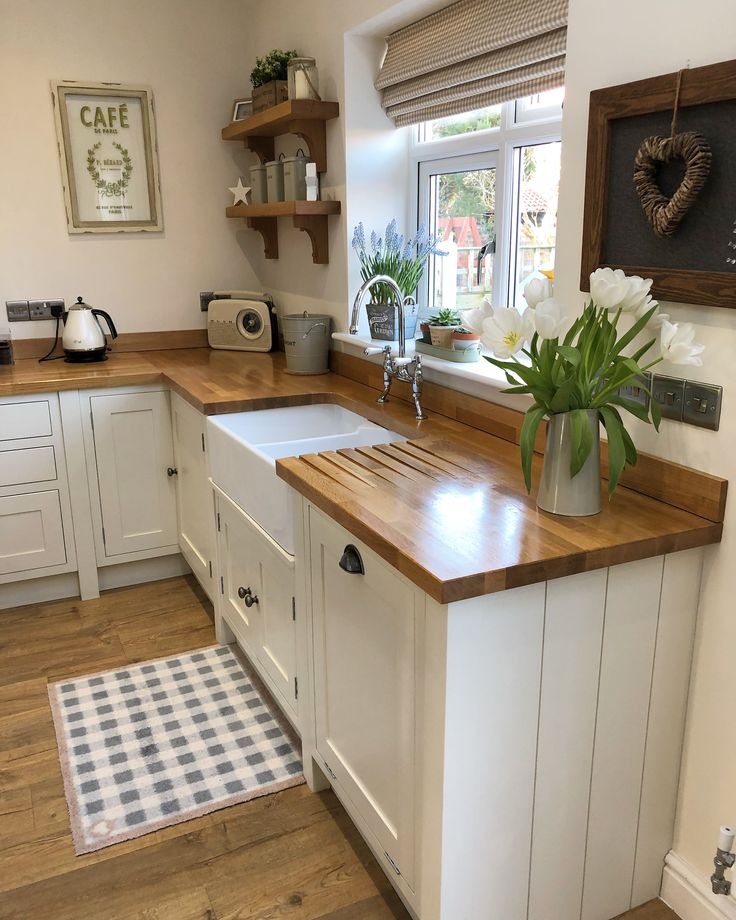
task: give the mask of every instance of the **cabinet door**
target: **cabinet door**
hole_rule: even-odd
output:
[[[212,489],[208,477],[205,448],[205,421],[204,416],[174,393],[171,398],[172,423],[177,474],[176,481],[179,544],[182,554],[207,593],[212,598],[213,525],[214,505]]]
[[[173,546],[177,543],[175,484],[167,474],[167,468],[174,465],[168,393],[160,391],[127,394],[94,396],[90,398],[106,557]]]
[[[413,886],[414,859],[415,735],[415,648],[414,635],[419,592],[378,557],[338,525],[310,507],[310,559],[312,586],[317,751],[409,886]],[[348,544],[356,546],[362,558],[364,574],[347,573],[338,565]]]
[[[0,497],[0,576],[51,566],[61,565],[66,562],[66,555],[59,492],[55,490]]]
[[[279,703],[296,715],[296,645],[294,615],[294,560],[275,544],[245,513],[226,498],[220,497],[218,503],[220,523],[220,543],[219,562],[222,578],[222,614]]]

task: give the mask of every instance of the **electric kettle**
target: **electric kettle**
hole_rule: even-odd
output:
[[[109,314],[102,310],[91,308],[79,296],[76,304],[63,314],[64,327],[62,337],[62,345],[68,362],[93,362],[106,360],[108,348],[106,337],[97,317],[102,317],[106,323],[110,334],[113,339],[117,337],[117,331]]]

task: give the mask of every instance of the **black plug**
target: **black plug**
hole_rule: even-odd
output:
[[[49,306],[52,317],[59,318],[63,315],[64,311],[64,301],[49,301]]]

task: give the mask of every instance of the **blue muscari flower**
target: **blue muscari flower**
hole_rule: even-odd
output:
[[[365,252],[365,232],[363,223],[361,220],[355,228],[352,243],[353,247],[359,255]]]
[[[413,258],[413,247],[411,241],[407,241],[402,254],[402,260],[406,261]]]
[[[371,248],[374,253],[377,251],[378,245],[378,238],[375,230],[371,232]]]
[[[401,254],[404,244],[404,238],[403,233],[394,238],[394,251],[401,259]]]
[[[385,237],[387,250],[390,252],[393,248],[397,233],[396,219],[392,219],[386,227]]]

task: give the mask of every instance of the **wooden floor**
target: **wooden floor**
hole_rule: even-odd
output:
[[[306,785],[226,809],[79,858],[74,855],[47,691],[48,682],[194,649],[215,642],[210,606],[193,579],[178,579],[109,592],[96,602],[64,601],[0,612],[0,919],[5,920],[273,920],[385,920],[409,918],[389,884],[332,793],[311,794]],[[658,901],[625,915],[626,920],[676,920],[675,915]]]

